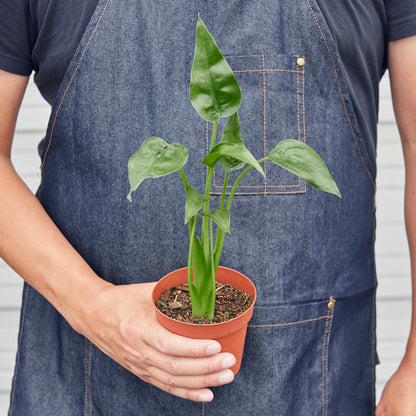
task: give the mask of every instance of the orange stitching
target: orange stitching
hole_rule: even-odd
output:
[[[298,140],[300,140],[300,123],[299,104],[299,75],[297,72],[296,77],[296,87],[297,85],[296,92],[297,110],[297,120],[298,136]],[[297,55],[297,58],[299,58],[299,55]]]
[[[301,131],[300,124],[299,82],[299,74],[302,74],[302,94],[303,126],[304,136],[303,141],[306,142],[305,110],[304,87],[304,69],[300,70],[270,69],[265,69],[265,57],[263,53],[262,58],[262,69],[240,70],[233,70],[234,73],[239,73],[262,72],[263,76],[263,126],[264,132],[263,136],[264,144],[264,156],[266,156],[267,150],[267,142],[266,127],[267,123],[266,112],[266,83],[265,72],[285,72],[296,73],[297,79],[297,118],[298,140],[300,140]],[[280,191],[270,192],[268,188],[300,188],[301,184],[300,178],[298,178],[298,183],[294,185],[269,185],[267,182],[267,163],[265,160],[264,165],[264,170],[266,177],[264,180],[264,190],[263,195],[271,194],[275,195],[282,194],[298,194],[306,192],[306,182],[301,190],[294,191]],[[236,195],[260,195],[263,193],[259,190],[254,192],[254,188],[261,188],[263,185],[239,185],[237,189],[245,188],[249,188],[253,189],[253,192],[235,192]],[[206,142],[207,154],[209,151],[208,147],[209,139],[209,125],[206,121]],[[216,174],[214,170],[213,183],[213,188],[222,188],[222,186],[216,184]],[[211,191],[212,195],[220,195],[222,192]],[[231,186],[227,186],[227,188],[231,188]]]
[[[332,63],[333,69],[335,75],[338,88],[340,94],[344,109],[349,125],[351,131],[358,151],[360,157],[363,165],[369,177],[374,189],[377,187],[366,164],[359,145],[348,111],[345,100],[342,90],[335,63],[333,56],[323,32],[309,1],[310,0],[306,0],[319,31],[324,42]]]
[[[65,97],[73,81],[82,61],[87,50],[92,40],[101,21],[106,10],[110,0],[107,1],[97,22],[83,51],[69,82],[63,94],[60,102],[56,111],[52,125],[48,144],[40,169],[42,170],[46,160],[46,158],[50,148],[57,118],[59,113]]]
[[[329,346],[331,334],[333,318],[335,309],[334,308],[331,312],[330,323],[328,332],[327,336],[326,351],[326,393],[325,408],[326,408],[325,412],[325,416],[328,416],[328,412],[329,394]],[[333,301],[335,305],[335,300],[333,300]]]
[[[303,71],[302,73],[302,92],[303,118],[303,134],[304,132],[303,142],[307,143],[306,142],[306,126],[305,107],[305,75]],[[306,190],[306,185],[305,188]]]
[[[209,152],[209,123],[210,122],[206,121],[206,154],[210,153]]]
[[[275,69],[253,69],[249,70],[233,70],[234,73],[240,73],[259,72],[283,72],[298,73],[302,73],[305,71],[301,70],[293,70]]]
[[[321,396],[322,394],[322,407],[323,405],[322,411],[322,415],[325,416],[325,380],[326,376],[325,369],[325,347],[326,337],[328,326],[329,319],[326,321],[324,334],[323,338],[322,349],[321,363],[322,367],[322,378],[321,376],[322,382],[321,381],[322,386],[321,387],[322,391]]]
[[[84,397],[85,404],[84,413],[86,415],[92,416],[92,400],[91,377],[91,372],[92,350],[92,343],[85,338],[84,339],[85,346],[84,359],[84,372],[85,376],[84,381],[85,384]],[[87,349],[89,344],[89,350]]]
[[[293,322],[287,323],[278,324],[262,325],[248,325],[248,327],[257,328],[276,327],[290,326],[293,325],[305,323],[316,321],[329,318],[332,316],[330,315],[326,315],[320,317],[311,319]]]
[[[269,195],[281,195],[298,194],[305,193],[306,191],[306,183],[303,188],[299,190],[295,191],[282,191],[268,192]],[[257,192],[253,191],[254,192],[235,192],[234,196],[235,195],[261,195],[261,192]],[[211,194],[214,195],[220,195],[223,193],[219,192],[212,191]]]
[[[18,348],[18,353],[16,362],[15,371],[12,390],[11,394],[10,415],[11,416],[12,416],[13,412],[14,402],[15,391],[17,379],[18,372],[19,368],[20,356],[21,351],[20,351],[24,325],[26,312],[27,302],[29,289],[29,285],[26,285],[22,312],[20,334],[19,333]]]
[[[265,58],[263,53],[262,58],[262,66],[263,70],[262,74],[263,78],[263,143],[264,147],[263,151],[264,153],[264,157],[266,157],[266,103],[266,87],[265,66]],[[265,160],[264,165],[264,171],[265,175],[264,182],[264,196],[268,195],[267,194],[267,164]]]
[[[89,373],[89,402],[90,412],[90,416],[92,416],[92,397],[91,378],[91,370],[92,364],[91,366],[92,358],[92,344],[93,343],[89,342],[90,346],[89,357],[89,370],[88,375]]]
[[[203,401],[202,406],[202,416],[204,416],[205,412],[205,404]]]
[[[268,185],[269,188],[282,188],[299,187],[300,185],[300,179],[296,185]],[[238,188],[257,188],[263,186],[261,185],[238,185]],[[232,188],[232,186],[231,185],[227,185],[226,188]]]
[[[84,338],[85,349],[84,354],[84,384],[85,382],[84,396],[85,406],[84,411],[84,415],[87,415],[88,401],[88,342],[86,338]]]

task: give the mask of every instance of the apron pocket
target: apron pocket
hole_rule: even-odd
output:
[[[248,327],[242,366],[233,383],[216,390],[214,404],[222,395],[221,406],[216,408],[215,414],[237,414],[236,409],[243,414],[250,412],[255,414],[279,416],[296,415],[327,415],[328,401],[328,355],[335,304],[330,300],[273,307],[260,307],[256,309]]]
[[[292,139],[305,141],[305,101],[304,97],[305,75],[304,61],[301,55],[283,55],[263,54],[265,55],[225,56],[239,83],[242,95],[241,105],[238,113],[241,125],[241,133],[247,147],[254,156],[258,159],[265,157],[281,140]],[[262,164],[267,178],[262,177],[259,173],[253,170],[248,173],[238,187],[236,194],[273,194],[302,193],[306,191],[305,182],[292,174],[268,161]],[[215,171],[212,193],[217,194],[222,192],[222,185],[225,174],[219,164]],[[205,126],[205,133],[208,149],[212,130],[212,123],[207,122]],[[222,120],[218,132],[222,131],[226,121]]]

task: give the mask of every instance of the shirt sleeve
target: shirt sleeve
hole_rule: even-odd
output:
[[[0,0],[0,69],[20,75],[30,75],[32,71],[31,52],[33,45],[34,32],[30,20],[29,5],[27,0]]]
[[[385,0],[385,4],[388,23],[389,41],[394,41],[409,37],[416,35],[416,0]]]

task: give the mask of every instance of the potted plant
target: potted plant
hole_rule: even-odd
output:
[[[158,320],[165,326],[175,325],[172,331],[188,337],[217,339],[222,345],[224,351],[229,351],[236,355],[237,362],[233,369],[235,374],[239,369],[243,347],[232,348],[232,336],[224,335],[223,330],[230,332],[244,344],[246,327],[252,313],[256,295],[254,285],[241,273],[219,266],[225,235],[230,232],[230,211],[236,188],[247,172],[253,168],[265,176],[260,163],[269,160],[293,173],[319,189],[340,196],[339,191],[326,166],[317,153],[305,143],[295,140],[282,140],[265,158],[257,160],[245,146],[240,131],[240,125],[237,113],[240,105],[241,95],[239,85],[231,69],[202,20],[198,17],[196,32],[194,60],[191,72],[189,93],[192,105],[202,118],[213,123],[213,128],[210,149],[202,162],[206,167],[205,188],[203,193],[198,192],[190,183],[183,168],[188,158],[188,150],[181,144],[169,144],[159,137],[151,137],[145,140],[138,151],[129,158],[128,167],[130,187],[128,198],[131,202],[131,195],[146,178],[155,178],[179,172],[186,193],[185,222],[189,228],[189,250],[187,267],[170,273],[159,281],[153,293],[153,301],[160,307],[159,297],[169,288],[180,287],[190,294],[192,315],[197,318],[196,323],[176,322],[156,308]],[[217,290],[216,281],[233,285],[243,295],[248,308],[241,316],[222,323],[213,323]],[[214,198],[210,193],[214,170],[220,164],[225,171],[220,206],[218,210],[210,210],[210,203]],[[226,191],[230,172],[242,170],[232,185],[228,196]],[[222,118],[228,118],[219,143],[217,143],[218,120]],[[183,305],[174,301],[172,308],[180,309]]]

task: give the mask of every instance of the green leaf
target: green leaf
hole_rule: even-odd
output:
[[[207,202],[211,200],[215,199],[215,197],[211,196],[202,195],[190,185],[188,185],[186,192],[187,197],[185,207],[185,224],[189,222],[189,221],[194,215],[198,213],[202,206]]]
[[[131,202],[131,195],[146,178],[156,178],[170,174],[182,168],[188,160],[188,151],[183,145],[177,144],[167,144],[163,139],[156,137],[150,137],[143,142],[139,150],[129,159],[128,166],[128,170],[130,186],[130,191],[127,197]]]
[[[202,20],[198,18],[196,34],[194,60],[191,73],[190,86],[190,99],[192,104],[198,113],[206,120],[211,121],[215,121],[222,117],[228,117],[237,111],[240,105],[241,99],[241,92],[237,81],[230,67],[218,48],[214,39],[207,29]]]
[[[245,146],[237,144],[227,143],[219,143],[218,145],[214,146],[210,153],[206,156],[202,162],[205,165],[213,167],[221,158],[226,157],[231,157],[246,163],[254,167],[258,171],[265,177],[263,170],[257,161],[254,157],[248,150]]]
[[[219,227],[221,229],[225,232],[230,233],[230,211],[227,209],[223,209],[219,210],[215,210],[210,212],[204,212],[199,215],[211,218]]]
[[[237,113],[234,113],[229,119],[224,129],[223,134],[221,139],[221,143],[229,143],[238,144],[244,146],[244,142],[241,136],[240,131],[240,125]],[[244,167],[245,163],[237,159],[230,157],[226,157],[219,160],[226,173],[231,171],[240,169]]]
[[[308,145],[298,140],[289,139],[280,142],[269,154],[270,159],[276,164],[288,170],[306,181],[315,187],[323,191],[334,194],[341,197],[339,190],[328,169],[318,154]]]

